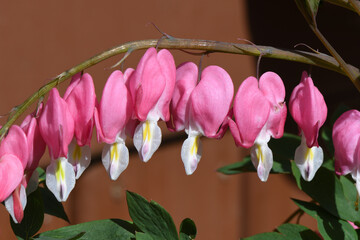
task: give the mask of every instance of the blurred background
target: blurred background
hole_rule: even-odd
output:
[[[149,23],[153,22],[163,31],[175,37],[205,39],[232,42],[242,42],[237,38],[250,40],[256,44],[292,49],[297,43],[305,43],[315,49],[326,52],[307,26],[305,21],[297,10],[294,2],[283,0],[277,2],[260,0],[236,0],[222,1],[210,0],[186,0],[114,1],[73,0],[53,1],[38,0],[34,1],[0,1],[0,114],[5,116],[0,119],[0,124],[5,124],[6,114],[58,74],[100,52],[122,43],[135,40],[160,38],[161,34]],[[248,153],[246,149],[236,148],[229,131],[221,141],[203,138],[203,156],[194,175],[186,176],[180,156],[180,148],[186,136],[170,134],[162,123],[163,142],[159,149],[148,163],[142,163],[136,153],[132,152],[129,166],[117,181],[111,181],[99,159],[103,145],[96,143],[94,135],[92,146],[93,162],[78,181],[65,205],[71,224],[107,218],[118,218],[130,220],[127,210],[125,191],[130,190],[159,203],[171,214],[178,228],[183,218],[194,219],[198,229],[197,239],[234,239],[272,230],[283,222],[297,208],[289,198],[308,199],[297,188],[290,176],[271,175],[266,183],[262,183],[255,174],[225,176],[216,172],[217,168],[241,160]],[[328,105],[330,115],[340,102],[359,110],[360,96],[348,78],[333,72],[300,64],[263,58],[260,65],[260,74],[267,71],[277,72],[285,82],[287,91],[286,98],[287,102],[293,88],[299,81],[303,70],[311,71],[314,82],[322,92]],[[356,14],[340,8],[323,3],[320,8],[318,19],[319,28],[345,59],[356,66],[360,61],[358,44],[360,39],[358,28],[360,24]],[[203,59],[202,66],[215,64],[224,68],[232,77],[236,91],[241,82],[250,75],[256,76],[256,58],[247,56],[213,53]],[[117,56],[88,69],[94,80],[98,99],[100,99],[104,84],[112,71],[109,67],[120,60],[122,56]],[[15,239],[9,223],[9,215],[4,207],[0,207],[0,239]],[[68,225],[66,221],[46,216],[41,232]],[[172,50],[177,65],[185,61],[199,62],[199,57]],[[132,53],[125,63],[125,67],[135,68],[144,51]],[[317,224],[305,215],[300,222],[315,230]],[[297,134],[296,124],[288,117],[286,130]],[[49,161],[47,150],[40,165],[46,167]],[[58,87],[62,94],[66,88],[69,80]],[[27,113],[36,109],[34,105]],[[128,140],[128,148],[133,144]],[[298,48],[307,51],[305,47]],[[170,136],[172,141],[166,141]]]

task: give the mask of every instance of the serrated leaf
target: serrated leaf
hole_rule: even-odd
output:
[[[154,239],[177,240],[178,238],[177,231],[173,220],[167,211],[157,203],[153,201],[149,202],[141,196],[135,193],[127,191],[127,202],[129,210],[129,214],[136,226],[143,232],[149,235]]]
[[[16,236],[18,236],[24,239],[31,237],[38,232],[42,225],[44,217],[44,209],[41,194],[39,188],[37,190],[30,194],[27,199],[27,204],[24,211],[24,217],[21,223],[17,224],[13,222],[12,218],[10,217],[11,226]]]
[[[110,239],[126,239],[130,240],[132,238],[136,236],[131,232],[119,225],[116,220],[110,219],[105,220],[100,220],[89,222],[79,224],[65,227],[50,231],[45,232],[38,235],[35,239],[44,240],[74,239],[74,237],[81,237],[76,239],[87,240]]]
[[[353,227],[346,221],[335,217],[315,204],[299,200],[293,199],[296,205],[297,205],[305,212],[316,219],[318,224],[318,229],[324,240],[340,239],[347,240],[353,240],[357,239],[357,234]]]
[[[296,224],[293,224],[287,223],[278,227],[277,230],[284,235],[287,240],[309,240],[307,239],[316,240],[321,240],[321,239],[318,235],[308,228],[304,226]]]
[[[56,198],[48,188],[46,186],[45,188],[39,187],[43,199],[44,205],[44,211],[45,213],[50,215],[55,216],[69,222],[69,220],[63,206],[61,202],[58,202]]]
[[[197,232],[196,226],[192,219],[186,218],[181,222],[180,229],[180,240],[188,240],[195,239]]]
[[[344,191],[343,185],[333,171],[329,171],[327,168],[321,167],[316,174],[313,180],[310,182],[303,180],[295,164],[292,162],[293,174],[300,189],[304,191],[307,194],[313,199],[320,204],[320,206],[330,213],[337,217],[354,222],[360,222],[360,215],[356,206],[357,199],[355,195],[345,194]],[[349,188],[348,186],[345,187]],[[348,189],[345,190],[349,191]]]

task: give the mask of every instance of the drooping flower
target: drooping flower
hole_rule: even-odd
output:
[[[157,124],[158,120],[168,121],[170,117],[169,106],[174,89],[176,69],[173,57],[169,51],[165,49],[161,50],[157,53],[156,48],[149,48],[142,57],[135,71],[131,74],[128,85],[134,105],[134,110],[133,119],[136,119],[140,121],[134,132],[134,144],[139,153],[140,158],[145,162],[149,160],[160,145],[161,141],[161,131]]]
[[[127,148],[125,145],[126,136],[125,131],[126,124],[132,115],[133,107],[131,96],[125,84],[124,74],[120,71],[114,71],[108,79],[103,91],[102,97],[100,103],[96,108],[94,117],[97,131],[97,137],[99,142],[105,142],[106,146],[103,148],[102,159],[103,164],[111,179],[115,181],[126,168],[129,162],[129,153]]]
[[[24,174],[24,169],[27,164],[29,154],[28,153],[28,149],[26,143],[26,137],[24,133],[19,126],[13,125],[9,130],[8,134],[2,141],[0,147],[0,200],[1,202],[8,198],[21,182]]]
[[[46,184],[50,191],[54,194],[58,201],[66,201],[71,191],[75,185],[75,173],[72,164],[69,163],[67,159],[68,153],[68,147],[74,135],[74,121],[68,107],[66,102],[60,96],[58,91],[55,88],[50,91],[47,103],[39,119],[40,132],[49,149],[51,160],[50,164],[46,170]]]
[[[356,183],[356,188],[360,197],[360,112],[356,110],[349,110],[341,115],[334,123],[332,135],[335,152],[335,170],[337,174],[341,175],[345,175],[351,173],[352,177]]]
[[[26,156],[27,160],[22,179],[20,183],[13,192],[4,202],[6,208],[12,217],[14,222],[17,223],[21,222],[23,218],[23,212],[26,206],[27,200],[27,196],[32,192],[36,190],[38,186],[38,173],[36,169],[39,163],[40,159],[44,153],[46,145],[40,134],[40,131],[38,126],[36,117],[38,116],[42,108],[42,105],[40,105],[36,112],[27,116],[21,125],[21,129],[16,127],[8,134],[12,134],[17,133],[13,136],[16,137],[19,143],[23,144],[22,147],[17,150],[17,152],[24,152],[23,148],[27,148],[28,155]],[[23,154],[17,156],[25,158]],[[21,133],[22,130],[24,133]],[[24,140],[24,135],[25,134],[25,138]]]
[[[91,155],[90,144],[94,123],[93,117],[94,113],[96,99],[95,90],[92,78],[88,73],[84,74],[79,73],[74,75],[71,82],[64,95],[64,99],[74,120],[74,138],[69,147],[68,157],[68,161],[73,165],[75,173],[76,179],[80,177],[84,170],[89,166],[91,159]]]
[[[259,177],[261,181],[266,181],[273,164],[273,157],[271,149],[267,145],[271,137],[276,138],[282,137],[287,111],[284,101],[285,93],[285,88],[281,79],[276,73],[270,72],[266,72],[260,77],[259,81],[253,77],[249,77],[243,81],[239,88],[234,100],[233,109],[235,120],[229,119],[229,127],[237,146],[241,146],[247,148],[251,148],[251,159],[257,171]]]
[[[319,146],[317,141],[320,127],[324,124],[327,116],[327,107],[323,97],[319,90],[314,85],[312,80],[304,70],[300,84],[295,87],[291,95],[289,103],[290,112],[293,118],[300,128],[302,138],[301,145],[296,150],[294,160],[300,171],[303,178],[307,181],[311,181],[315,175],[316,172],[320,167],[323,161],[323,149]]]
[[[196,169],[201,157],[202,151],[202,147],[200,137],[205,136],[211,138],[221,138],[225,132],[227,125],[227,115],[229,111],[234,92],[234,88],[231,78],[225,70],[217,66],[209,66],[202,71],[200,81],[197,85],[198,75],[198,68],[193,62],[187,62],[180,65],[176,71],[176,81],[175,88],[170,107],[172,116],[167,123],[169,129],[175,131],[180,131],[184,129],[187,133],[188,137],[182,145],[181,156],[185,169],[187,175],[191,175]]]

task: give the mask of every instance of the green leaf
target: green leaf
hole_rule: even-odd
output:
[[[306,20],[309,24],[316,25],[315,23],[316,21],[316,16],[317,14],[320,1],[321,0],[295,0],[295,2],[298,8],[303,15]]]
[[[353,227],[346,221],[337,218],[330,214],[319,206],[315,204],[294,199],[292,200],[305,212],[316,219],[318,224],[318,230],[325,240],[339,239],[348,240],[353,240],[357,239],[357,234]]]
[[[10,223],[15,235],[20,237],[24,239],[31,237],[38,232],[42,225],[44,217],[44,209],[41,194],[39,188],[37,190],[30,194],[27,199],[27,204],[24,211],[24,217],[21,223],[17,224],[13,222],[12,218],[10,216]]]
[[[272,151],[273,153],[274,163],[272,171],[275,173],[291,173],[291,167],[290,160],[293,160],[296,148],[301,144],[301,138],[298,136],[293,134],[285,133],[284,133],[283,137],[279,139],[272,139],[269,143],[269,147]]]
[[[294,158],[295,150],[299,146],[301,142],[301,138],[295,134],[284,133],[283,137],[279,139],[273,139],[269,142],[269,146],[273,153],[273,166],[270,173],[291,173],[291,165],[290,160]],[[246,156],[243,161],[230,164],[231,165],[224,166],[218,169],[217,171],[227,175],[237,174],[247,172],[257,172],[252,163],[250,156]]]
[[[304,226],[296,224],[293,224],[287,223],[278,227],[277,230],[284,235],[287,240],[309,240],[307,239],[316,240],[321,240],[321,238],[314,232],[308,228]]]
[[[44,205],[44,211],[45,213],[50,215],[55,216],[69,222],[69,220],[62,204],[63,203],[58,202],[58,201],[49,189],[46,186],[45,188],[39,187],[43,199]]]
[[[197,232],[196,226],[192,219],[186,218],[181,222],[180,229],[180,240],[188,240],[195,239]]]
[[[334,155],[334,149],[332,139],[332,129],[327,127],[323,127],[320,132],[320,136],[324,144],[323,148],[324,152],[324,157],[325,159],[332,158]],[[334,168],[333,166],[332,164],[332,168]]]
[[[310,14],[315,21],[315,19],[318,11],[320,0],[306,0],[305,3],[306,1],[307,8]]]
[[[340,181],[334,172],[322,167],[318,170],[314,178],[310,183],[302,179],[296,166],[293,162],[293,174],[300,189],[301,189],[313,199],[320,204],[320,206],[335,216],[340,218],[354,222],[360,222],[360,215],[357,208],[355,204],[357,203],[356,195],[348,193],[352,191],[356,194],[356,189],[350,186],[346,185],[346,189],[344,190],[343,184],[346,183],[345,180]]]
[[[38,181],[40,183],[45,182],[46,178],[46,173],[41,167],[37,167],[36,170],[38,173],[39,178]]]
[[[255,235],[250,237],[244,238],[241,239],[244,240],[287,240],[282,234],[274,232],[266,232],[268,233],[263,233]]]
[[[171,217],[167,211],[157,203],[153,201],[149,202],[138,194],[127,191],[127,201],[129,210],[129,214],[132,219],[137,227],[143,232],[149,235],[155,239],[165,239],[167,240],[178,239],[177,231],[174,223]]]
[[[36,239],[43,240],[51,240],[66,239],[70,240],[81,239],[93,240],[104,239],[130,239],[136,236],[134,234],[118,224],[118,219],[107,219],[105,220],[100,220],[73,225],[42,233],[37,236],[36,235]]]
[[[136,240],[153,240],[153,238],[149,235],[142,232],[136,232]]]
[[[246,156],[241,162],[236,162],[229,165],[224,166],[218,169],[217,171],[224,174],[229,175],[237,174],[247,172],[256,172],[256,170],[252,164],[250,156]]]

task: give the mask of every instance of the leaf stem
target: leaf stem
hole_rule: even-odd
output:
[[[358,68],[346,64],[345,68],[341,65],[332,57],[325,54],[318,54],[309,52],[294,50],[287,50],[266,46],[256,46],[244,44],[240,44],[208,40],[188,39],[172,38],[170,39],[162,39],[159,43],[157,39],[151,39],[128,42],[112,48],[92,57],[76,66],[60,74],[47,84],[43,86],[35,93],[18,106],[12,115],[0,130],[0,140],[3,138],[9,128],[29,106],[49,92],[54,87],[61,83],[75,74],[111,57],[130,51],[145,49],[157,46],[160,48],[184,50],[198,50],[208,52],[216,52],[236,54],[255,56],[261,55],[263,57],[286,60],[308,64],[328,69],[342,74],[347,75],[344,69],[350,70],[354,77],[351,79],[360,92],[360,83],[355,79],[360,77],[360,72]]]
[[[342,7],[343,7],[354,12],[355,12],[360,15],[360,2],[357,0],[323,0],[325,1],[332,4]]]

